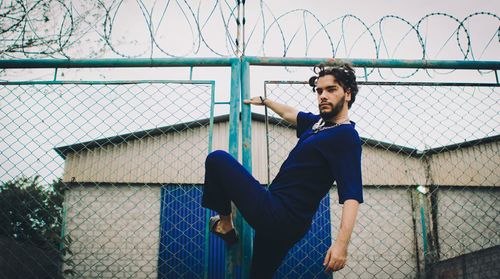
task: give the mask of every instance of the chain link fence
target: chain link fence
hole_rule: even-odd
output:
[[[362,164],[365,202],[361,207],[350,245],[350,254],[347,266],[333,277],[338,278],[494,278],[500,276],[500,270],[495,262],[499,260],[500,230],[500,189],[498,127],[500,120],[500,93],[498,85],[472,85],[444,83],[361,82],[358,96],[350,111],[350,119],[355,122],[363,142]],[[294,129],[272,112],[268,110],[267,140],[269,157],[261,159],[261,163],[268,161],[267,177],[271,181],[278,171],[282,161],[294,145]],[[264,83],[266,96],[274,100],[294,106],[303,111],[318,112],[316,96],[305,82],[269,81]],[[335,237],[340,223],[341,206],[337,202],[336,189],[333,185],[330,195],[331,232],[332,242]],[[324,250],[312,252],[324,254]],[[320,269],[315,272],[320,277]]]
[[[206,220],[209,215],[199,204],[206,156],[211,149],[228,149],[229,119],[227,115],[216,116],[211,126],[214,84],[206,81],[122,81],[118,82],[5,82],[0,84],[0,122],[3,130],[0,139],[0,246],[1,256],[0,277],[137,278],[222,278],[225,272],[225,252],[223,243],[206,232]],[[500,272],[496,266],[500,242],[498,129],[500,107],[498,85],[431,84],[362,82],[360,92],[350,114],[363,140],[363,177],[365,197],[350,246],[350,257],[347,267],[334,275],[338,278],[496,278]],[[291,251],[275,278],[324,278],[321,262],[338,229],[341,210],[334,185],[329,196],[323,200],[309,235]],[[271,181],[296,141],[294,129],[270,112],[267,124],[262,116],[254,117],[252,152],[254,175],[264,184]],[[299,82],[266,82],[266,96],[306,111],[317,112],[315,95],[306,84]]]
[[[209,81],[145,82],[98,82],[4,83],[0,86],[0,118],[2,129],[0,144],[0,179],[1,259],[0,278],[55,278],[63,276],[78,278],[204,278],[205,212],[198,203],[204,171],[204,159],[208,153],[210,130],[209,120],[214,83]],[[224,136],[227,125],[222,120],[215,135]],[[227,136],[213,145],[227,148]]]

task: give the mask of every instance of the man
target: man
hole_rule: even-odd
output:
[[[355,123],[348,120],[348,111],[355,100],[358,89],[354,71],[350,65],[346,64],[341,66],[326,68],[321,65],[315,67],[315,75],[308,80],[317,96],[319,115],[310,113],[298,112],[295,108],[260,97],[244,100],[244,104],[263,105],[271,109],[284,119],[297,127],[298,142],[281,167],[279,172],[267,190],[244,169],[234,158],[224,151],[215,151],[208,155],[206,163],[205,185],[202,200],[202,205],[219,213],[210,220],[210,230],[225,241],[227,245],[231,245],[239,239],[233,225],[231,215],[231,200],[236,205],[245,219],[255,230],[254,246],[250,278],[271,278],[288,252],[309,230],[312,220],[321,200],[328,192],[335,180],[338,188],[339,201],[343,206],[340,227],[334,242],[326,253],[323,263],[326,272],[338,271],[346,265],[348,246],[355,222],[359,204],[363,202],[361,175],[361,144],[359,136],[354,127]]]

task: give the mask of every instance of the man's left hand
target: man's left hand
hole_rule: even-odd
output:
[[[329,273],[333,271],[334,272],[340,270],[345,266],[347,259],[347,244],[342,243],[335,241],[335,242],[328,250],[323,264],[325,267],[325,273]]]

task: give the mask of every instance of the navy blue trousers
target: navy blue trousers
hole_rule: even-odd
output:
[[[306,233],[309,226],[296,221],[296,219],[288,215],[288,212],[279,200],[275,197],[254,178],[241,164],[225,151],[214,151],[208,155],[205,164],[205,182],[202,199],[202,206],[213,210],[222,215],[229,215],[231,211],[231,201],[235,204],[244,218],[255,231],[250,278],[272,278],[287,253]]]

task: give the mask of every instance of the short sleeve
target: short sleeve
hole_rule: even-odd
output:
[[[309,129],[319,120],[320,116],[310,113],[303,112],[299,112],[297,116],[297,127],[296,134],[299,139],[303,133]]]
[[[331,143],[324,147],[328,152],[323,153],[327,160],[331,171],[333,173],[337,186],[339,201],[342,205],[346,200],[351,199],[357,200],[359,203],[363,203],[362,175],[361,172],[361,142],[357,133],[353,128],[348,130],[342,131],[335,143]]]

